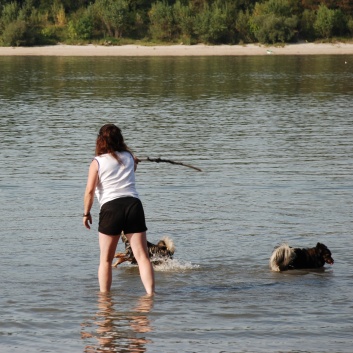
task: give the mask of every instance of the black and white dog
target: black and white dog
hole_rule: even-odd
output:
[[[164,237],[156,244],[151,243],[147,241],[147,245],[148,249],[149,257],[152,263],[152,264],[156,265],[160,264],[169,259],[172,259],[175,251],[174,241],[168,237]],[[122,234],[122,240],[125,245],[125,253],[118,253],[113,257],[118,259],[115,264],[111,266],[116,267],[122,263],[128,261],[132,264],[137,264],[137,262],[134,255],[130,244],[128,240],[124,234]]]
[[[272,271],[278,271],[276,272],[284,271],[292,269],[317,268],[323,267],[325,263],[332,265],[334,261],[331,255],[331,251],[325,245],[321,243],[317,243],[316,247],[312,248],[293,248],[285,244],[280,245],[274,250],[270,259],[270,267]]]

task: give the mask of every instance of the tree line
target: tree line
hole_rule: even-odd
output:
[[[270,44],[296,42],[302,40],[312,41],[319,40],[331,40],[335,38],[342,40],[351,40],[353,36],[353,0],[347,0],[140,0],[25,0],[13,1],[0,0],[0,46],[25,46],[44,45],[61,43],[74,44],[92,43],[114,45],[131,43],[136,41],[149,43],[218,44],[238,44],[255,43]]]

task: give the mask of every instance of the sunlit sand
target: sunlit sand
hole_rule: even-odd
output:
[[[283,55],[346,55],[353,54],[353,43],[346,44],[344,43],[301,43],[297,44],[288,44],[284,46],[267,46],[255,44],[239,45],[229,45],[209,46],[201,44],[192,46],[184,45],[156,46],[127,45],[119,46],[109,46],[87,45],[82,46],[60,45],[37,47],[0,47],[0,56],[240,56]]]

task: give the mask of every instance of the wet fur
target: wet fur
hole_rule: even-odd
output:
[[[152,263],[155,265],[157,265],[169,259],[172,259],[175,251],[175,247],[173,241],[168,237],[164,237],[156,244],[150,243],[152,242],[147,241],[148,252]],[[125,253],[117,253],[114,257],[119,259],[111,266],[116,267],[120,264],[127,261],[133,264],[138,264],[135,258],[130,244],[128,240],[124,234],[122,234],[122,240],[125,245]]]
[[[316,247],[312,248],[293,248],[285,244],[280,245],[274,250],[270,259],[270,266],[271,270],[277,272],[284,271],[292,269],[302,269],[319,268],[323,267],[325,263],[333,265],[334,261],[331,255],[331,251],[322,243],[317,243]]]

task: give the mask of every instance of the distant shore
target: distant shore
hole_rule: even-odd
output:
[[[278,46],[267,46],[254,44],[240,45],[219,45],[215,46],[199,45],[190,45],[151,46],[133,45],[111,46],[85,45],[81,46],[73,45],[60,45],[37,47],[0,47],[0,56],[250,56],[273,55],[353,55],[353,43],[346,44],[342,43],[300,43],[298,44],[288,44],[282,47]]]

